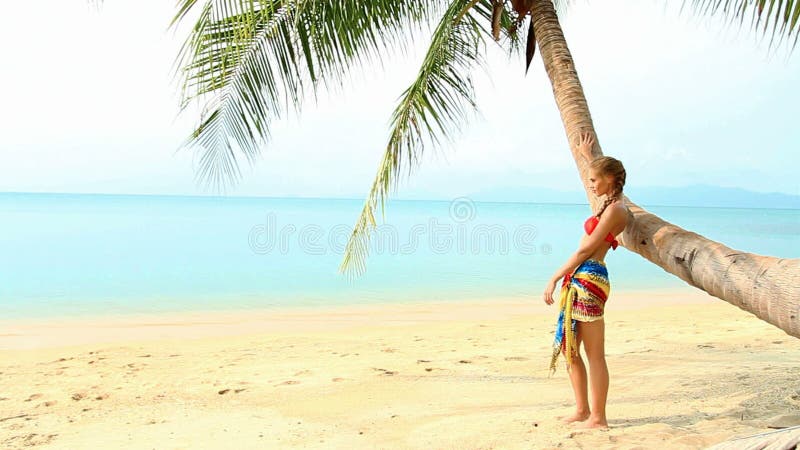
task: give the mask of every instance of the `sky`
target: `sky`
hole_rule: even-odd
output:
[[[604,152],[621,160],[627,168],[627,188],[703,184],[800,195],[800,179],[796,172],[800,139],[796,124],[800,79],[800,52],[790,53],[785,46],[769,49],[769,40],[752,31],[679,11],[678,2],[653,0],[575,1],[561,20]],[[4,58],[0,59],[0,137],[0,191],[200,195],[214,193],[194,182],[195,155],[179,146],[199,118],[196,107],[179,113],[178,86],[172,76],[173,62],[189,26],[168,30],[175,3],[161,0],[106,0],[101,11],[93,9],[86,0],[48,0],[37,2],[12,2],[4,7],[5,17],[33,17],[37,20],[6,20],[0,30]],[[397,196],[441,198],[486,190],[536,188],[576,191],[582,189],[541,59],[535,58],[526,77],[522,60],[510,59],[489,42],[488,67],[475,73],[479,112],[450,146],[427,149],[421,166],[400,184]],[[382,65],[366,65],[355,71],[343,88],[308,101],[301,112],[273,124],[273,137],[254,166],[244,166],[242,181],[227,194],[249,196],[365,197],[388,138],[389,118],[400,94],[413,79],[427,43],[422,38],[405,54],[392,52]]]

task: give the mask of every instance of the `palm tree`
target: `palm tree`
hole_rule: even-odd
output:
[[[194,9],[198,17],[177,61],[183,84],[184,105],[199,99],[206,107],[199,124],[185,144],[200,151],[198,179],[224,190],[240,177],[238,162],[242,157],[252,164],[269,137],[270,123],[291,108],[299,109],[305,95],[332,84],[340,84],[353,65],[381,58],[382,53],[408,40],[411,33],[434,21],[431,43],[415,79],[402,95],[393,114],[388,139],[381,162],[347,246],[341,269],[348,274],[363,273],[377,208],[383,208],[400,175],[415,169],[426,146],[451,137],[464,123],[467,113],[477,107],[470,72],[484,63],[483,51],[486,40],[497,40],[514,54],[524,49],[528,65],[538,45],[581,179],[585,179],[587,164],[577,153],[575,137],[582,131],[594,132],[593,121],[555,10],[567,7],[567,0],[208,0],[180,0],[174,23],[180,22]],[[622,245],[697,288],[741,308],[795,336],[800,336],[800,259],[785,259],[740,252],[664,221],[626,198],[631,217],[620,241]],[[695,12],[742,20],[747,18],[774,38],[798,40],[800,0],[687,0]],[[592,154],[603,154],[598,143]],[[591,206],[597,201],[586,191]]]

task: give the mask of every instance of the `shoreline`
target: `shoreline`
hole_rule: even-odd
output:
[[[0,325],[11,322],[74,319],[90,319],[97,318],[154,315],[166,315],[202,312],[227,312],[295,309],[321,309],[355,307],[375,305],[391,305],[445,303],[467,303],[490,302],[500,299],[524,301],[533,298],[540,293],[533,291],[544,284],[544,280],[536,280],[525,293],[509,292],[498,294],[489,291],[467,294],[453,294],[449,288],[431,292],[415,292],[401,297],[396,295],[372,299],[353,301],[354,294],[315,295],[311,297],[292,294],[283,295],[241,296],[224,295],[199,297],[201,304],[214,306],[197,307],[193,301],[199,298],[192,295],[154,299],[150,298],[126,298],[116,311],[109,312],[113,307],[107,306],[103,309],[88,307],[81,310],[69,310],[64,307],[70,300],[59,299],[55,301],[58,310],[43,310],[44,306],[39,306],[34,309],[15,308],[8,305],[0,305]],[[681,295],[703,292],[682,282],[669,285],[659,285],[647,284],[619,287],[615,283],[612,287],[613,294],[634,295],[647,295],[651,293]],[[158,303],[172,306],[163,308],[149,307],[137,309],[131,308],[140,302],[151,305]],[[47,303],[40,299],[34,303]]]
[[[195,339],[212,336],[222,337],[273,332],[325,331],[378,323],[404,323],[507,318],[528,315],[556,315],[556,307],[544,305],[536,294],[525,300],[514,298],[490,298],[478,300],[444,300],[373,303],[321,306],[280,306],[264,308],[239,308],[229,309],[48,317],[20,319],[0,319],[0,350],[20,350],[92,344],[104,344],[165,339]],[[655,308],[676,305],[726,303],[698,290],[659,289],[655,290],[631,290],[612,294],[606,309],[608,315],[618,311]]]

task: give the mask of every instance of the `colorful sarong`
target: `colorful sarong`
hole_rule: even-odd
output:
[[[576,268],[572,274],[565,275],[562,284],[560,294],[560,311],[555,332],[555,338],[550,368],[551,374],[555,372],[558,356],[563,350],[570,349],[572,351],[565,351],[567,368],[570,367],[573,350],[577,355],[577,321],[588,322],[598,320],[603,318],[604,307],[610,292],[610,286],[607,269],[603,262],[595,259],[587,259]]]

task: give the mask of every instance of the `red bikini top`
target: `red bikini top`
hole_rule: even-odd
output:
[[[599,219],[593,215],[586,220],[584,224],[584,228],[587,234],[591,235],[593,231],[596,227],[599,222]],[[605,237],[605,241],[610,243],[613,250],[616,250],[618,243],[614,236],[609,232],[607,236]]]

